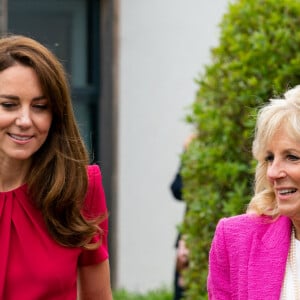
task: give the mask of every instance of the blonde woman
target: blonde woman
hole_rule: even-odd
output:
[[[211,247],[209,259],[208,289],[209,299],[300,299],[300,87],[298,86],[286,92],[284,99],[272,99],[259,111],[253,148],[253,154],[258,163],[255,178],[255,193],[250,203],[246,214],[229,218],[222,219],[218,224]]]

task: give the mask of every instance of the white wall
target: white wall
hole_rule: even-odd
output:
[[[194,80],[203,69],[204,64],[210,63],[210,48],[218,43],[219,24],[227,6],[227,0],[120,0],[120,30],[119,103],[118,196],[118,258],[117,285],[132,291],[144,291],[165,286],[171,286],[173,278],[176,230],[176,226],[183,218],[184,204],[173,199],[169,187],[178,166],[183,141],[192,129],[184,121],[188,106],[194,101],[197,87]]]

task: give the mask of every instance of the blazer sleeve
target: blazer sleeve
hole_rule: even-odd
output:
[[[108,220],[107,216],[108,214],[105,196],[104,190],[102,184],[102,178],[100,169],[98,165],[92,165],[88,167],[88,177],[89,183],[87,195],[84,204],[83,211],[83,215],[88,218],[93,218],[103,216],[103,221],[99,225],[101,230],[100,234],[95,235],[91,242],[95,242],[101,240],[101,243],[98,249],[94,250],[89,250],[83,249],[81,254],[79,258],[79,265],[84,265],[97,264],[109,258],[108,249]]]
[[[228,251],[225,238],[224,231],[224,227],[225,219],[221,219],[218,223],[212,243],[209,255],[209,267],[207,283],[208,293],[208,298],[212,300],[220,300],[231,299],[230,284],[230,269],[228,257]]]

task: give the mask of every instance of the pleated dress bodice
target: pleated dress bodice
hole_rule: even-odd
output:
[[[106,235],[101,246],[97,251],[90,251],[77,247],[66,247],[57,243],[48,232],[42,214],[33,204],[28,195],[26,184],[7,192],[0,192],[0,300],[36,300],[40,299],[47,300],[75,300],[77,295],[77,270],[78,266],[88,264],[98,263],[108,258]],[[100,181],[96,183],[96,188],[90,186],[89,199],[95,198],[100,205],[97,210],[105,212],[106,206],[102,186]],[[102,225],[107,233],[107,220]],[[99,176],[99,172],[96,168],[96,175]]]

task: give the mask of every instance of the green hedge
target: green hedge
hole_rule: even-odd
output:
[[[254,164],[251,157],[251,147],[256,110],[262,103],[271,97],[280,95],[289,87],[300,84],[300,0],[241,0],[228,3],[228,10],[220,22],[220,36],[219,45],[211,51],[211,64],[206,66],[204,72],[198,79],[199,88],[190,113],[187,117],[187,121],[195,126],[198,135],[182,158],[183,167],[182,172],[184,183],[184,197],[187,203],[188,211],[181,230],[187,237],[187,244],[190,250],[190,265],[185,274],[187,285],[186,300],[207,299],[206,285],[208,254],[212,237],[219,218],[244,212],[252,193]]]
[[[141,293],[129,292],[123,289],[117,290],[113,292],[113,299],[116,300],[171,300],[172,298],[172,294],[170,290],[163,288],[161,288],[156,290],[150,291],[146,293]]]

